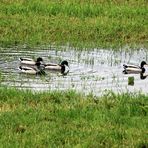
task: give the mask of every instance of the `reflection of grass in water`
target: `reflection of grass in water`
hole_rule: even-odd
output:
[[[4,74],[3,76],[1,70],[0,73],[0,82],[3,82],[5,79]]]
[[[86,58],[82,60],[85,64],[90,65],[94,65],[94,58]]]
[[[4,56],[6,55],[2,56],[4,55],[1,55],[1,61],[10,62],[12,62],[14,60],[12,56],[10,55]]]
[[[111,92],[106,93],[106,95],[99,97],[95,97],[91,94],[87,96],[77,93],[73,91],[69,91],[63,92],[59,91],[37,92],[39,93],[28,91],[21,91],[14,89],[0,88],[0,118],[1,124],[0,129],[1,133],[0,144],[3,148],[4,145],[17,146],[23,147],[24,146],[35,147],[33,146],[44,147],[74,147],[79,145],[81,147],[121,147],[121,143],[123,147],[129,146],[130,147],[142,146],[146,146],[147,138],[147,112],[148,114],[147,106],[147,102],[148,96],[137,94],[138,95],[130,94],[126,94],[116,95]],[[24,141],[22,142],[18,142],[20,139]]]
[[[51,60],[52,58],[52,56],[48,55],[48,59]]]
[[[55,44],[67,44],[68,41],[72,45],[77,45],[81,47],[88,46],[109,46],[115,46],[123,44],[146,43],[147,35],[148,34],[147,23],[148,12],[147,7],[147,2],[144,0],[118,1],[102,1],[97,2],[91,1],[86,1],[64,0],[60,2],[46,1],[36,0],[38,1],[18,1],[14,0],[13,2],[9,0],[6,2],[3,0],[0,6],[2,20],[1,21],[1,45],[5,45],[14,44],[14,45],[27,43],[31,45],[48,44],[52,43]]]
[[[59,56],[55,57],[53,57],[49,55],[48,58],[49,61],[46,61],[47,64],[50,63],[60,64],[64,59],[63,58]]]
[[[105,80],[105,77],[101,76],[97,76],[96,78],[96,82],[97,81]]]
[[[31,83],[35,83],[41,80],[41,81],[45,81],[45,77],[44,79],[45,76],[41,76],[28,74],[22,73],[20,72],[18,77],[15,77],[14,82],[14,86],[15,86],[17,82],[17,80],[20,86],[20,87],[24,88],[23,87],[27,84],[28,87]]]
[[[80,77],[82,81],[92,80],[96,81],[100,81],[105,79],[105,77],[101,76],[90,75],[86,75],[85,77],[85,75],[81,75]]]

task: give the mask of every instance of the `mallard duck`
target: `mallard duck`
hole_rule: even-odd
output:
[[[38,57],[36,61],[30,58],[19,58],[21,64],[26,65],[33,65],[33,67],[36,63],[40,63],[44,61],[43,60],[41,57]]]
[[[46,74],[43,68],[44,67],[40,67],[40,63],[36,63],[34,67],[24,66],[19,66],[19,70],[23,73],[28,74],[33,74],[36,75],[34,74],[38,75],[37,74],[41,75],[45,75]]]
[[[133,65],[128,65],[124,64],[123,67],[124,68],[123,73],[126,74],[138,74],[145,73],[146,70],[144,66],[148,65],[145,61],[142,61],[140,65],[141,66]]]
[[[62,73],[60,74],[66,75],[69,71],[69,67],[68,62],[64,60],[64,61],[61,62],[61,64],[55,64],[51,63],[47,64],[44,64],[45,70],[59,71]]]
[[[28,74],[38,75],[37,74],[41,75],[45,75],[45,71],[44,70],[40,70],[33,67],[23,66],[19,66],[19,70],[23,73]]]

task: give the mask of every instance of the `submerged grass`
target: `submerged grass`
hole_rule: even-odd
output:
[[[73,91],[61,92],[53,91],[55,92],[33,92],[26,90],[26,91],[1,87],[0,92],[0,147],[44,147],[75,147],[73,146],[82,147],[147,147],[148,121],[147,117],[148,113],[148,96],[140,94],[139,95],[127,94],[116,95],[113,93],[109,93],[104,96],[93,99],[91,95],[87,96],[77,93]]]
[[[148,38],[148,2],[145,0],[132,0],[128,1],[118,0],[112,1],[104,0],[106,1],[100,0],[96,1],[96,0],[85,1],[79,0],[60,0],[55,1],[51,0],[35,0],[37,1],[29,0],[6,0],[1,0],[0,9],[0,41],[1,46],[19,44],[27,44],[31,46],[45,44],[64,44],[69,43],[74,46],[95,46],[108,47],[129,44],[147,44]]]

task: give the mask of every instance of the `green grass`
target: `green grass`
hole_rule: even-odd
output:
[[[66,45],[68,42],[71,46],[90,47],[115,47],[124,45],[129,44],[129,45],[140,44],[147,45],[148,41],[148,2],[145,0],[129,0],[131,1],[117,0],[113,1],[109,0],[97,0],[99,1],[92,0],[88,1],[76,0],[55,0],[57,1],[49,0],[50,1],[44,0],[19,0],[1,0],[0,9],[0,45],[3,46],[11,45],[26,44],[32,47],[33,46],[54,44],[59,45]]]
[[[73,91],[62,92],[58,91],[46,92],[36,92],[26,91],[1,87],[0,90],[0,147],[144,147],[148,146],[147,140],[148,136],[148,117],[147,119],[148,111],[148,96],[140,94],[135,95],[131,94],[126,94],[116,95],[113,93],[109,93],[104,96],[94,99],[92,95],[85,96],[81,94],[77,93]]]

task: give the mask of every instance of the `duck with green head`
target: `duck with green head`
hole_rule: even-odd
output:
[[[123,73],[126,74],[141,74],[142,72],[142,74],[146,72],[146,67],[144,66],[148,66],[148,64],[144,61],[142,61],[140,65],[141,66],[134,65],[130,65],[124,64],[123,67],[124,68]]]
[[[60,73],[64,75],[68,74],[69,70],[69,65],[67,61],[65,60],[63,61],[59,64],[55,64],[51,63],[48,64],[44,64],[45,70],[57,71],[62,72]]]

